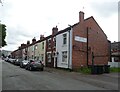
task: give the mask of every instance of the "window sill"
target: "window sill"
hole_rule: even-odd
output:
[[[62,47],[66,47],[67,45],[68,44],[63,44]]]
[[[67,65],[68,65],[67,62],[63,62],[60,64]]]

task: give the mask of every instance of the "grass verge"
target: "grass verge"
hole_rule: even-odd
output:
[[[85,67],[83,68],[82,68],[75,70],[75,72],[79,72],[85,74],[90,74],[91,72],[91,68]]]
[[[120,72],[120,68],[111,67],[110,70],[110,72]]]

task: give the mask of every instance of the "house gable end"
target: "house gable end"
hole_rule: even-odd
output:
[[[93,23],[94,22],[95,25],[96,23],[95,27],[96,25],[103,33],[106,37],[107,39],[107,36],[104,32],[100,26],[96,21],[93,16],[90,17],[86,19],[85,20],[86,23],[90,22],[91,19]]]

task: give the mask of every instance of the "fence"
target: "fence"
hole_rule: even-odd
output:
[[[110,65],[110,67],[120,67],[120,62],[108,62],[108,65]]]

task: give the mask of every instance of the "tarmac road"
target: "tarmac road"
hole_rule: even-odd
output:
[[[108,81],[108,79],[109,75],[85,75],[73,72],[71,72],[60,70],[55,69],[45,68],[45,71],[28,71],[24,69],[20,68],[19,67],[3,61],[2,64],[2,90],[111,90],[116,90],[118,89],[118,85],[117,80],[118,82],[118,76],[113,74],[113,77],[112,74],[110,78],[111,80],[106,82],[106,77]],[[99,78],[102,77],[101,79]]]

